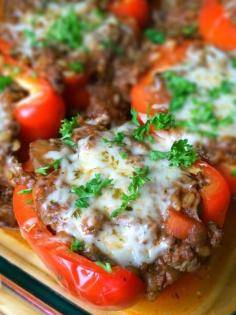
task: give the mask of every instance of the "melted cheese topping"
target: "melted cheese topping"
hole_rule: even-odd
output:
[[[197,109],[197,106],[202,106],[194,104],[193,99],[194,98],[201,102],[209,102],[213,104],[214,112],[215,115],[220,121],[230,116],[233,120],[233,122],[220,125],[212,128],[208,123],[200,123],[198,127],[203,131],[215,131],[219,137],[226,136],[232,136],[236,137],[236,69],[233,65],[230,56],[225,52],[223,52],[212,46],[207,45],[201,48],[197,48],[193,46],[189,48],[186,58],[184,62],[175,66],[170,69],[179,75],[196,84],[197,86],[197,92],[193,95],[189,96],[183,108],[175,113],[176,119],[181,120],[188,121],[191,116],[192,109]],[[232,91],[228,93],[220,93],[219,97],[213,100],[209,98],[209,91],[215,88],[219,88],[224,81],[230,82],[232,85]],[[188,132],[185,137],[190,139],[190,142],[202,141],[206,141],[206,138],[198,135],[192,135]]]
[[[13,38],[17,44],[16,51],[20,52],[29,57],[31,57],[35,48],[31,45],[30,40],[27,40],[27,36],[24,35],[25,32],[31,32],[35,38],[37,43],[47,40],[47,34],[49,29],[58,18],[62,16],[72,7],[78,16],[78,19],[82,20],[86,23],[91,26],[91,30],[88,30],[84,33],[82,46],[77,49],[73,49],[78,53],[84,54],[90,52],[107,49],[101,43],[105,40],[117,41],[120,33],[119,28],[119,21],[113,14],[99,15],[93,0],[88,0],[73,4],[51,2],[47,4],[46,11],[42,13],[40,12],[18,12],[17,17],[18,15],[19,21],[15,24],[5,24],[6,29],[10,31]],[[22,35],[24,39],[22,41]]]
[[[9,113],[4,106],[2,99],[2,97],[1,95],[0,102],[0,134],[6,132],[6,123],[9,119],[13,119],[12,118]],[[1,142],[1,138],[0,136],[0,140]]]
[[[84,240],[88,246],[93,244],[109,257],[119,264],[124,265],[140,266],[144,263],[152,263],[170,247],[169,240],[161,235],[162,224],[168,214],[168,209],[171,205],[171,197],[175,192],[178,185],[185,185],[181,179],[186,175],[186,171],[170,166],[168,160],[153,161],[149,159],[148,154],[149,149],[162,150],[169,150],[169,144],[164,141],[160,143],[146,144],[135,143],[130,136],[134,127],[128,123],[109,132],[104,132],[94,138],[88,137],[79,141],[77,151],[72,153],[69,148],[64,148],[59,152],[48,152],[45,157],[55,159],[62,158],[60,173],[55,183],[55,188],[48,196],[43,205],[45,211],[49,210],[51,203],[60,205],[61,210],[57,226],[57,232],[64,231],[78,239]],[[81,209],[80,216],[74,216],[76,196],[70,192],[72,186],[84,185],[93,178],[95,174],[100,174],[104,178],[113,179],[113,186],[104,189],[101,196],[89,199],[89,208]],[[110,214],[121,205],[121,193],[128,193],[128,187],[130,183],[130,179],[134,174],[134,169],[148,166],[150,181],[143,186],[137,199],[131,203],[132,211],[125,211],[118,217],[111,219]],[[104,142],[103,138],[113,139],[116,132],[123,132],[126,136],[124,141],[126,146],[110,145]],[[123,159],[120,154],[121,149],[127,151],[127,159]]]

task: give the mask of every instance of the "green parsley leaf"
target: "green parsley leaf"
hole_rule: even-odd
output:
[[[169,154],[169,152],[157,151],[158,150],[154,150],[150,151],[149,155],[150,159],[154,160],[155,161],[163,159],[168,158]]]
[[[81,62],[77,61],[78,62],[71,62],[68,66],[69,70],[70,70],[76,73],[83,73],[85,69],[83,64]]]
[[[80,252],[84,249],[84,245],[83,241],[76,239],[74,239],[71,244],[69,249],[70,249],[71,252]]]
[[[29,205],[33,203],[33,200],[31,198],[30,200],[26,200],[26,204]]]
[[[57,159],[52,162],[51,165],[54,169],[54,170],[58,170],[62,161],[62,157],[61,159]]]
[[[106,144],[107,143],[111,145],[116,144],[119,146],[125,145],[124,144],[124,140],[125,136],[123,132],[117,132],[112,140],[110,140],[104,137],[103,140]]]
[[[195,83],[188,80],[183,77],[176,74],[175,72],[171,71],[167,71],[163,73],[163,78],[165,79],[167,86],[170,91],[172,95],[172,99],[170,103],[170,111],[175,112],[173,111],[177,111],[183,107],[185,102],[186,102],[188,96],[196,92],[197,90],[197,86]]]
[[[232,57],[231,59],[231,63],[234,69],[235,67],[236,69],[236,57]]]
[[[171,148],[168,158],[169,162],[170,160],[170,165],[173,166],[180,167],[178,166],[186,167],[190,167],[197,159],[197,154],[192,145],[189,144],[187,139],[180,139],[182,140],[175,141]]]
[[[232,173],[233,174],[231,175],[236,177],[236,169],[233,169]]]
[[[120,151],[119,154],[123,160],[127,159],[127,153],[123,151]]]
[[[53,168],[54,170],[58,170],[61,163],[62,159],[58,159],[52,162],[52,163],[36,169],[35,171],[36,173],[41,175],[46,176],[50,170],[51,169]]]
[[[191,111],[191,117],[193,121],[197,124],[211,123],[214,124],[216,123],[216,119],[214,111],[214,105],[210,102],[203,102],[196,99],[193,99],[194,106],[195,105],[196,105]]]
[[[36,173],[40,175],[46,176],[51,168],[51,165],[47,165],[36,169],[35,172]]]
[[[136,126],[140,126],[140,124],[138,120],[138,114],[132,107],[131,111],[132,121]]]
[[[28,42],[29,42],[30,46],[35,47],[42,48],[47,46],[47,42],[45,41],[39,41],[37,37],[35,32],[34,31],[29,29],[25,29],[23,32],[25,37]]]
[[[113,52],[118,55],[122,55],[124,52],[124,51],[123,47],[119,46],[117,43],[110,39],[105,39],[101,41],[101,45],[104,49],[108,49],[112,51]]]
[[[134,139],[141,142],[144,141],[145,136],[147,136],[150,142],[151,140],[151,143],[153,139],[150,133],[150,129],[152,125],[156,129],[154,130],[169,129],[175,127],[175,121],[173,115],[170,113],[161,112],[156,114],[149,118],[147,120],[144,125],[139,125],[139,126],[133,133],[133,135]]]
[[[86,184],[85,186],[83,185],[77,187],[77,186],[72,187],[71,192],[75,194],[79,197],[75,202],[76,208],[87,208],[89,205],[89,199],[93,197],[97,197],[101,195],[104,188],[111,187],[112,185],[113,180],[111,179],[106,178],[102,178],[101,174],[95,174],[95,177]]]
[[[66,45],[72,49],[76,49],[80,48],[83,44],[83,32],[88,28],[88,24],[82,19],[79,19],[74,8],[70,7],[65,13],[52,23],[48,30],[47,37],[48,41],[56,43],[58,42]]]
[[[32,192],[32,188],[27,188],[29,189],[24,189],[18,192],[17,194],[20,195],[30,194]]]
[[[151,42],[155,44],[162,44],[166,41],[166,37],[164,33],[164,32],[156,30],[157,29],[151,28],[149,28],[144,31],[144,33],[146,38]]]
[[[109,273],[113,272],[112,271],[112,268],[110,263],[106,262],[97,261],[96,264],[97,265],[102,268]]]
[[[5,88],[12,84],[13,83],[13,79],[9,76],[0,76],[0,92],[3,92]]]
[[[66,144],[70,146],[74,146],[75,144],[72,138],[72,134],[74,129],[78,127],[79,127],[79,125],[77,117],[72,117],[71,120],[65,119],[62,122],[62,123],[59,133],[60,131],[62,141]]]
[[[199,135],[214,139],[218,136],[218,133],[214,130],[207,130],[201,129],[200,124],[196,123],[192,120],[191,119],[187,121],[176,121],[177,127],[184,128],[189,131],[195,133],[199,134]]]
[[[228,94],[232,92],[234,85],[232,82],[225,80],[221,82],[220,86],[213,88],[208,91],[209,96],[213,99],[217,99],[218,98],[223,94]]]
[[[36,35],[32,30],[26,29],[23,32],[25,37],[30,44],[30,46],[35,46],[37,43],[37,39]]]
[[[129,206],[132,201],[135,201],[138,197],[140,188],[145,185],[145,183],[151,180],[148,178],[149,171],[149,167],[144,167],[142,168],[136,168],[134,172],[134,176],[130,178],[131,180],[128,189],[129,194],[123,193],[121,198],[122,200],[121,206],[113,211],[111,214],[111,218],[115,218],[125,211],[130,210]]]
[[[192,24],[193,25],[188,25],[184,26],[182,30],[182,34],[186,37],[190,37],[197,33],[198,28],[197,26]]]
[[[170,163],[170,166],[183,167],[190,167],[197,159],[197,154],[194,149],[192,145],[189,144],[187,139],[180,139],[182,140],[175,141],[172,146],[170,151],[166,152],[162,151],[158,151],[154,150],[150,151],[149,156],[151,159],[155,161],[163,159],[168,159]]]

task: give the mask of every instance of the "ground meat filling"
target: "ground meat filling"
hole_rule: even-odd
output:
[[[0,129],[0,226],[5,225],[14,226],[16,223],[12,210],[11,200],[12,196],[12,174],[11,170],[14,163],[11,163],[11,155],[19,149],[20,145],[19,141],[17,139],[19,128],[13,117],[13,105],[14,101],[18,99],[21,94],[15,86],[11,86],[4,91],[0,95],[0,122],[1,120]]]
[[[207,226],[203,225],[192,230],[188,238],[182,241],[175,238],[167,233],[165,223],[169,208],[173,208],[201,222],[200,212],[201,202],[199,190],[204,184],[201,174],[194,174],[187,170],[175,170],[163,161],[160,166],[165,169],[162,177],[160,186],[157,192],[155,185],[159,185],[159,179],[153,175],[159,162],[149,164],[151,180],[155,178],[157,184],[148,183],[140,191],[140,196],[132,205],[130,211],[125,211],[112,220],[109,214],[119,203],[121,192],[119,186],[127,187],[128,174],[130,165],[140,166],[148,162],[145,157],[151,144],[134,142],[130,136],[130,124],[126,124],[113,131],[103,132],[90,128],[87,137],[82,137],[85,126],[76,130],[74,136],[78,145],[78,149],[65,147],[63,144],[43,141],[37,141],[31,145],[31,157],[35,168],[51,163],[56,159],[62,159],[59,169],[53,170],[43,176],[39,174],[35,177],[34,195],[37,211],[42,221],[52,232],[58,234],[63,233],[72,238],[82,239],[85,244],[81,253],[90,259],[109,261],[112,265],[118,263],[134,270],[147,282],[147,296],[152,300],[166,287],[171,284],[184,272],[191,272],[197,270],[218,244],[221,238],[221,231],[215,224],[211,223]],[[73,209],[74,196],[71,192],[71,185],[82,183],[84,188],[95,173],[101,173],[104,179],[107,173],[114,178],[119,177],[119,185],[115,180],[113,186],[105,189],[101,196],[91,200],[87,209]],[[119,146],[105,144],[103,139],[111,139],[116,132],[123,132],[125,136],[125,145],[124,149],[127,155],[125,162],[118,158]],[[126,255],[133,235],[138,234],[144,228],[148,236],[137,243],[132,243],[132,251],[139,247],[138,260],[131,253]],[[143,246],[150,249],[150,236],[155,244],[151,251],[157,250],[156,254],[151,259],[145,256]],[[109,237],[112,237],[111,245],[114,249],[109,249]],[[156,209],[151,202],[157,202]],[[119,246],[125,250],[119,253]],[[126,234],[128,233],[125,240],[121,240]],[[86,177],[86,183],[81,179]]]
[[[199,10],[204,2],[205,1],[199,0],[190,1],[182,0],[165,0],[160,2],[158,10],[153,11],[153,17],[157,28],[165,31],[169,36],[176,37],[188,36],[189,37],[196,37],[197,33],[198,18]]]
[[[216,141],[209,141],[207,146],[201,145],[203,144],[198,144],[199,152],[200,152],[204,159],[208,160],[211,164],[216,165],[218,165],[225,162],[231,165],[235,165],[236,163],[236,138],[231,136],[226,136]]]
[[[17,7],[16,17],[11,18],[1,25],[1,33],[4,39],[11,41],[15,47],[13,54],[19,58],[25,63],[31,66],[51,80],[55,86],[60,90],[63,79],[67,77],[84,71],[87,73],[95,73],[100,77],[106,75],[107,71],[112,63],[112,60],[116,59],[123,55],[131,55],[136,52],[138,35],[135,26],[131,20],[119,20],[111,14],[104,11],[104,5],[99,1],[89,1],[79,3],[75,1],[63,1],[51,2],[46,4],[41,1],[36,1],[32,9],[29,5],[23,12]],[[67,14],[68,10],[74,10],[73,14],[78,17],[78,21],[82,19],[83,25],[78,27],[87,29],[88,30],[78,35],[75,41],[80,38],[80,46],[78,42],[70,42],[68,38],[64,38],[65,34],[59,33],[62,31],[59,27],[60,19]],[[81,63],[81,69],[76,69],[69,65],[75,63]],[[32,41],[34,38],[43,44],[38,45]],[[49,29],[53,24],[56,29],[54,33]],[[69,21],[65,19],[65,23],[76,23],[76,21]],[[41,28],[41,32],[36,31]]]

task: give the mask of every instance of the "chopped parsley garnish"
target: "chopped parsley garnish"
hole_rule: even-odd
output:
[[[84,249],[84,245],[83,241],[76,239],[74,239],[71,244],[69,249],[70,249],[71,252],[80,252]]]
[[[140,126],[140,124],[138,120],[138,114],[132,107],[131,111],[132,121],[136,126]]]
[[[220,95],[224,94],[228,94],[232,92],[234,85],[232,82],[225,80],[219,85],[221,86],[210,89],[208,93],[209,95],[212,99],[216,99],[220,97]]]
[[[17,194],[20,195],[30,194],[32,192],[32,188],[27,188],[29,189],[24,189],[18,192]]]
[[[118,55],[122,55],[124,52],[124,51],[123,47],[119,46],[117,43],[110,39],[105,39],[103,40],[102,40],[100,44],[101,44],[101,45],[104,49],[108,49],[112,51],[113,52]]]
[[[25,37],[29,43],[31,47],[32,46],[36,46],[37,42],[37,38],[35,33],[31,30],[25,29],[23,32],[25,36]]]
[[[156,30],[157,29],[151,28],[149,28],[144,31],[144,33],[146,38],[151,42],[155,44],[162,44],[166,41],[166,37],[164,33],[164,32]]]
[[[191,111],[191,117],[192,121],[196,124],[206,123],[210,123],[215,124],[216,120],[215,114],[214,111],[214,105],[210,102],[204,102],[200,101],[197,99],[193,99],[193,103],[195,106]]]
[[[148,167],[144,167],[142,168],[136,168],[134,174],[135,175],[129,179],[131,179],[130,183],[128,187],[128,194],[124,193],[122,193],[122,197],[121,198],[122,202],[120,207],[114,210],[111,214],[111,218],[114,218],[120,215],[122,212],[130,210],[130,203],[138,198],[140,188],[146,184],[150,180],[148,176],[149,172],[149,168]]]
[[[120,151],[119,155],[120,155],[123,160],[127,159],[127,153],[123,151]]]
[[[83,73],[85,69],[84,70],[84,66],[81,62],[77,61],[78,62],[71,62],[68,66],[69,70],[70,70],[76,73]]]
[[[195,83],[188,80],[183,77],[176,74],[175,72],[171,71],[167,71],[163,73],[163,76],[166,82],[167,86],[170,91],[172,95],[172,98],[170,102],[170,111],[174,112],[180,110],[184,105],[189,95],[194,94],[197,90],[197,86]]]
[[[72,7],[71,7],[62,15],[50,26],[48,30],[47,37],[48,41],[57,43],[55,42],[63,43],[72,49],[77,49],[81,47],[83,43],[83,32],[87,29],[87,25],[83,19],[79,19],[74,8]]]
[[[209,138],[216,138],[218,134],[217,127],[222,126],[226,126],[232,124],[234,120],[234,115],[233,113],[223,118],[218,118],[215,114],[213,101],[202,101],[194,98],[192,101],[195,106],[190,112],[190,118],[186,121],[177,121],[177,126],[179,127],[186,128],[188,131],[200,134]],[[208,129],[204,128],[204,124],[208,126]]]
[[[182,28],[182,34],[186,37],[190,37],[197,33],[198,27],[197,29],[197,25],[193,25],[193,24],[191,25],[187,25]]]
[[[171,166],[176,166],[176,167],[180,166],[185,167],[189,167],[198,159],[197,154],[192,145],[189,144],[187,139],[180,139],[182,140],[175,141],[171,148],[168,158],[169,161]]]
[[[233,169],[232,174],[232,175],[236,177],[236,169]]]
[[[76,208],[85,208],[89,207],[89,199],[93,197],[97,197],[101,195],[102,194],[102,190],[105,188],[111,187],[113,184],[113,180],[111,179],[106,178],[102,178],[101,174],[95,174],[95,177],[91,180],[85,185],[83,185],[76,187],[72,187],[71,192],[77,195],[79,197],[78,198],[75,203]]]
[[[113,272],[112,271],[112,268],[110,263],[106,262],[97,261],[96,264],[98,266],[102,268],[109,273]]]
[[[63,159],[58,159],[49,164],[42,167],[36,169],[35,171],[36,173],[41,175],[46,176],[51,169],[58,170],[61,162],[62,160]]]
[[[76,117],[72,117],[71,120],[65,119],[62,122],[61,129],[60,127],[61,140],[66,144],[70,146],[74,146],[75,144],[72,138],[72,134],[74,129],[78,127],[79,127],[78,118]]]
[[[31,198],[30,200],[26,200],[26,204],[29,205],[33,203],[33,200]]]
[[[47,42],[46,41],[42,41],[38,40],[38,39],[35,32],[34,31],[29,29],[25,29],[23,32],[26,39],[29,43],[29,45],[33,47],[37,47],[40,48],[45,47],[47,46]]]
[[[162,151],[152,150],[151,152],[150,150],[149,156],[151,160],[157,161],[163,159],[168,158],[169,154],[169,152]]]
[[[131,113],[132,115],[132,120],[138,127],[133,133],[133,135],[134,139],[141,142],[144,141],[145,137],[147,137],[149,141],[153,142],[153,137],[151,136],[150,131],[151,127],[155,128],[155,130],[168,129],[175,127],[175,121],[173,115],[170,113],[161,112],[156,114],[151,117],[148,118],[146,122],[142,125],[140,125],[137,119],[137,114],[133,109]]]
[[[41,175],[46,176],[51,168],[51,166],[49,165],[45,165],[47,166],[40,167],[35,170],[36,173]]]
[[[182,140],[175,141],[172,146],[170,151],[169,152],[165,152],[159,151],[154,150],[150,152],[149,156],[152,160],[156,161],[158,160],[167,158],[170,162],[170,166],[183,167],[190,167],[197,159],[197,154],[194,149],[192,145],[189,144],[187,139],[180,139]]]
[[[232,57],[231,59],[231,63],[234,69],[235,67],[236,69],[236,57]]]
[[[0,76],[0,92],[3,92],[5,88],[12,84],[13,83],[13,79],[9,76]]]
[[[119,146],[122,146],[124,143],[125,134],[122,132],[117,132],[112,140],[110,140],[104,137],[103,140],[106,144],[107,143],[111,145],[116,144]]]

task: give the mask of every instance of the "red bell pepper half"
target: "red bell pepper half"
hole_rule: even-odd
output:
[[[144,291],[145,286],[141,279],[132,272],[127,269],[117,266],[112,267],[112,271],[108,272],[88,259],[76,253],[69,251],[69,245],[61,240],[56,236],[52,235],[46,227],[41,222],[33,203],[29,204],[28,200],[32,200],[32,194],[19,194],[19,191],[27,188],[19,184],[15,189],[13,197],[13,205],[16,218],[23,236],[38,255],[53,273],[64,287],[77,297],[100,307],[118,309],[132,305]]]
[[[56,92],[51,85],[48,80],[38,76],[29,69],[21,65],[14,59],[9,56],[10,44],[0,40],[0,51],[2,59],[1,69],[2,75],[10,75],[16,83],[26,91],[28,95],[18,102],[14,104],[14,113],[16,121],[19,123],[21,139],[25,144],[40,138],[45,139],[57,137],[61,122],[65,115],[65,108],[63,100]],[[18,70],[17,73],[13,73],[17,66]]]

